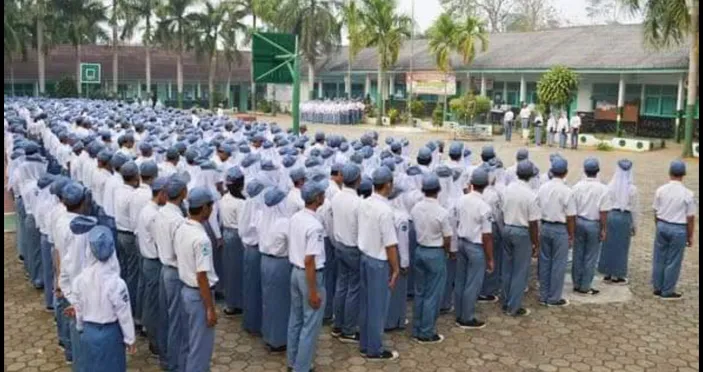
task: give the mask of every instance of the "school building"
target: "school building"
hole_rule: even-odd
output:
[[[564,65],[578,72],[580,81],[576,97],[569,108],[570,112],[584,113],[583,132],[614,132],[618,108],[622,108],[622,126],[628,135],[663,138],[672,138],[686,103],[688,56],[687,44],[659,51],[645,46],[642,25],[607,25],[564,28],[537,32],[490,34],[487,52],[478,52],[471,65],[464,65],[459,55],[451,56],[452,73],[456,81],[456,93],[461,94],[469,89],[491,98],[495,104],[504,103],[516,110],[522,102],[537,103],[536,84],[541,74],[555,65]],[[386,73],[387,98],[391,106],[404,107],[407,97],[406,75],[412,67],[412,72],[437,72],[434,58],[429,51],[427,40],[406,41],[400,51],[397,63]],[[347,48],[342,46],[338,51],[316,62],[314,82],[310,84],[307,63],[301,66],[301,97],[332,98],[345,96],[348,65]],[[244,112],[251,107],[250,90],[250,54],[244,51],[240,64],[235,64],[229,70],[222,55],[218,56],[215,89],[233,106]],[[146,97],[145,74],[145,49],[140,46],[125,46],[120,48],[118,90],[121,98]],[[151,89],[162,102],[171,103],[176,100],[176,57],[174,53],[156,48],[151,51]],[[351,64],[351,92],[353,97],[369,97],[375,99],[377,88],[377,52],[373,47],[361,51]],[[192,52],[184,55],[184,94],[186,102],[207,102],[207,62],[198,60]],[[75,50],[70,46],[58,46],[50,51],[46,64],[46,90],[51,93],[55,82],[65,76],[75,76]],[[30,53],[27,62],[14,62],[15,94],[36,95],[38,91],[36,54]],[[102,64],[102,89],[107,91],[112,82],[112,49],[108,46],[82,46],[82,61]],[[10,64],[4,63],[5,94],[10,95]],[[442,98],[435,95],[418,95],[429,107]],[[281,88],[276,99],[286,101],[289,89]],[[257,100],[266,96],[266,87],[257,85]],[[696,109],[696,139],[698,135],[698,109]]]

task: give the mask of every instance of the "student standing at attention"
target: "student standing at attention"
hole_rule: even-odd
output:
[[[318,337],[321,329],[326,297],[324,282],[325,251],[324,242],[324,229],[316,214],[317,209],[325,202],[325,188],[320,184],[313,182],[306,182],[301,188],[301,196],[305,203],[305,208],[297,212],[291,217],[289,232],[289,258],[292,268],[290,283],[291,297],[290,315],[288,326],[287,355],[287,363],[289,370],[296,372],[310,372],[313,368],[312,363],[314,359]]]
[[[178,265],[178,275],[183,284],[181,291],[183,326],[186,330],[186,340],[187,347],[182,351],[186,353],[184,370],[190,372],[209,372],[215,337],[215,326],[217,322],[217,316],[214,304],[214,287],[218,281],[213,262],[213,247],[203,225],[208,220],[213,209],[215,198],[207,188],[196,187],[188,194],[188,208],[189,218],[177,228],[174,238],[174,244]]]
[[[436,326],[436,321],[439,315],[440,302],[445,291],[447,268],[446,263],[450,248],[452,233],[449,211],[439,203],[438,196],[441,188],[438,176],[433,173],[427,173],[422,180],[422,191],[425,197],[414,206],[411,213],[415,226],[418,243],[413,270],[416,290],[413,307],[413,329],[412,336],[420,343],[438,343],[444,341],[444,336],[437,333]]]
[[[670,182],[662,186],[656,191],[653,205],[656,221],[656,236],[654,244],[653,270],[652,279],[654,294],[663,300],[680,300],[683,295],[675,291],[677,282],[679,278],[685,247],[693,246],[693,237],[695,229],[695,215],[697,207],[693,192],[685,187],[682,182],[686,172],[686,166],[683,161],[677,160],[671,163],[669,172]]]
[[[610,201],[608,193],[608,187],[600,181],[597,177],[600,170],[598,160],[594,158],[587,158],[584,163],[585,178],[573,187],[573,191],[577,212],[575,238],[573,249],[572,275],[575,293],[595,295],[600,291],[591,287],[602,243],[606,238],[607,216],[610,206]]]
[[[364,232],[358,236],[359,248],[362,253],[361,259],[360,344],[360,351],[369,360],[394,360],[398,358],[398,352],[384,349],[382,342],[384,323],[387,312],[390,296],[390,290],[394,288],[399,272],[399,264],[393,211],[387,199],[393,188],[393,174],[385,165],[375,169],[372,175],[372,180],[374,191],[372,196],[362,201],[359,210],[359,231]]]
[[[562,298],[563,286],[567,262],[568,251],[574,240],[576,207],[573,193],[564,180],[568,171],[568,162],[559,156],[552,162],[550,170],[554,177],[539,189],[538,198],[542,213],[541,244],[538,267],[540,290],[540,302],[547,306],[565,306],[569,304],[567,300]]]

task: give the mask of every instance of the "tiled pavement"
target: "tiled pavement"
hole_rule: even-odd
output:
[[[635,161],[636,182],[639,186],[643,212],[638,233],[634,239],[630,257],[631,285],[632,298],[627,302],[600,304],[574,304],[564,309],[544,308],[537,305],[532,282],[526,305],[534,311],[528,318],[516,319],[501,315],[497,305],[479,305],[479,316],[488,322],[486,329],[470,332],[454,328],[451,315],[441,316],[438,330],[448,338],[440,345],[421,346],[412,342],[405,331],[387,335],[387,344],[401,352],[400,360],[383,364],[366,362],[351,345],[341,344],[329,336],[329,328],[325,327],[318,348],[315,370],[324,372],[403,371],[441,372],[460,371],[591,371],[595,372],[618,371],[697,371],[699,367],[699,273],[698,242],[687,250],[679,289],[685,293],[685,300],[678,302],[662,302],[651,295],[648,283],[651,270],[651,256],[653,233],[651,202],[656,187],[666,181],[668,162],[679,154],[679,148],[643,154],[580,151],[567,153],[572,169],[577,169],[587,155],[599,156],[604,177],[610,179],[616,159],[627,156]],[[43,310],[40,294],[28,284],[15,257],[14,234],[4,234],[4,371],[68,371],[58,348],[52,316]],[[227,318],[219,312],[212,371],[285,371],[285,356],[268,354],[260,340],[241,332],[240,318]],[[137,355],[129,358],[129,371],[157,371],[155,360],[149,357],[144,340],[140,338]],[[690,161],[686,184],[699,196],[698,161]],[[518,143],[506,145],[499,139],[496,146],[506,165],[510,165]],[[542,170],[547,169],[549,149],[532,149],[531,155]],[[440,134],[407,133],[407,137],[416,144]],[[324,127],[329,132],[333,130],[356,136],[364,129],[343,127]],[[580,171],[574,171],[568,178],[572,182],[580,178]],[[475,143],[468,145],[477,152],[481,145]],[[403,135],[396,131],[391,135]]]

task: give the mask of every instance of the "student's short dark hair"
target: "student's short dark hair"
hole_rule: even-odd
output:
[[[590,178],[596,177],[598,175],[599,171],[585,171],[586,176]]]
[[[162,190],[152,190],[152,198],[153,198],[157,197]]]
[[[331,172],[331,176],[338,176],[340,175],[340,171],[338,170],[332,170]]]
[[[529,174],[518,174],[517,176],[519,180],[525,181],[526,182],[530,180],[533,176]]]
[[[428,166],[431,162],[432,159],[424,159],[418,158],[417,161],[418,164],[421,165]]]
[[[188,213],[189,211],[189,215],[197,215],[201,213],[203,209],[207,206],[212,206],[213,204],[213,202],[208,202],[208,203],[202,206],[198,207],[189,208]]]
[[[244,185],[244,179],[242,178],[230,184],[226,185],[228,192],[234,197],[240,199],[245,199],[245,198],[242,192]]]
[[[361,191],[363,190],[357,190],[357,194],[363,198],[368,198],[372,194],[371,190],[367,190]]]
[[[474,185],[472,184],[473,189],[480,192],[484,190],[487,186],[488,185],[484,185],[478,186],[480,185]]]
[[[356,186],[356,181],[357,183],[358,178],[349,182],[343,182],[344,186],[352,188],[355,186]]]
[[[136,176],[123,176],[124,182],[131,182],[137,180],[139,180],[139,176],[135,175]]]
[[[149,181],[151,181],[155,179],[155,177],[151,176],[142,176],[144,175],[140,176],[142,181],[142,182],[147,183]]]
[[[456,153],[454,154],[450,153],[449,156],[450,159],[454,161],[456,161],[460,160],[461,156],[461,154],[456,154]]]
[[[427,197],[433,197],[437,196],[440,191],[440,188],[436,188],[438,189],[430,190],[423,191],[423,194]]]

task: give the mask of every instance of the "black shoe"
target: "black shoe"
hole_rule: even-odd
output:
[[[487,296],[479,296],[477,301],[479,302],[488,303],[494,303],[498,301],[498,297],[493,295],[489,295]]]
[[[279,347],[274,347],[270,345],[266,344],[267,347],[271,353],[277,353],[284,352],[287,350],[287,346],[285,345],[283,345]]]
[[[595,289],[591,289],[593,288],[586,290],[574,290],[578,293],[586,295],[596,295],[600,293],[600,291]]]
[[[507,312],[508,308],[507,305],[503,305],[501,308],[503,312]]]
[[[552,307],[565,307],[569,305],[569,301],[565,299],[561,299],[553,303],[548,303],[547,306]]]
[[[370,361],[390,361],[398,359],[399,355],[400,354],[396,351],[392,351],[384,350],[380,355],[376,356],[367,356],[366,358]]]
[[[462,321],[457,322],[457,326],[458,326],[463,329],[481,329],[485,327],[487,323],[478,320],[476,319],[472,319],[471,321],[467,322],[460,322]]]
[[[629,283],[627,282],[629,281],[625,278],[615,278],[610,281],[611,284],[621,284],[621,285]]]
[[[512,316],[519,317],[524,317],[528,316],[531,312],[529,309],[525,308],[521,308],[517,310],[517,312]]]
[[[434,336],[427,338],[421,338],[419,337],[414,339],[420,344],[437,344],[442,342],[445,338],[444,336],[439,334],[435,334]]]
[[[440,312],[440,315],[448,314],[448,313],[452,312],[453,308],[449,307],[451,308],[444,309],[440,309],[439,314]]]
[[[612,280],[611,276],[607,275],[609,276],[605,276],[603,279],[603,281],[604,281],[608,282]]]
[[[358,332],[352,335],[345,335],[343,334],[338,337],[338,340],[343,343],[358,343],[360,339],[360,335]]]
[[[21,254],[19,257],[18,255],[18,261],[20,262],[24,262],[24,258]]]
[[[652,293],[656,296],[661,296],[661,292],[660,290],[656,290]]]
[[[660,299],[662,300],[671,301],[681,300],[683,299],[683,295],[679,293],[672,293],[668,295],[660,295]]]
[[[144,329],[141,325],[137,326],[136,327],[136,332],[138,336],[143,337],[147,337],[146,331]]]
[[[225,308],[223,310],[224,315],[230,316],[239,315],[243,313],[242,309],[234,308],[235,309]]]
[[[329,325],[333,323],[334,319],[333,317],[328,317],[330,318],[323,318],[323,325]]]
[[[342,329],[340,328],[333,328],[331,332],[331,336],[335,338],[337,338],[341,336],[342,334]]]
[[[220,301],[224,300],[224,294],[220,292],[215,292],[215,299],[216,301]]]
[[[151,343],[149,343],[148,348],[151,354],[154,355],[159,355],[159,352],[155,345],[154,345]]]

